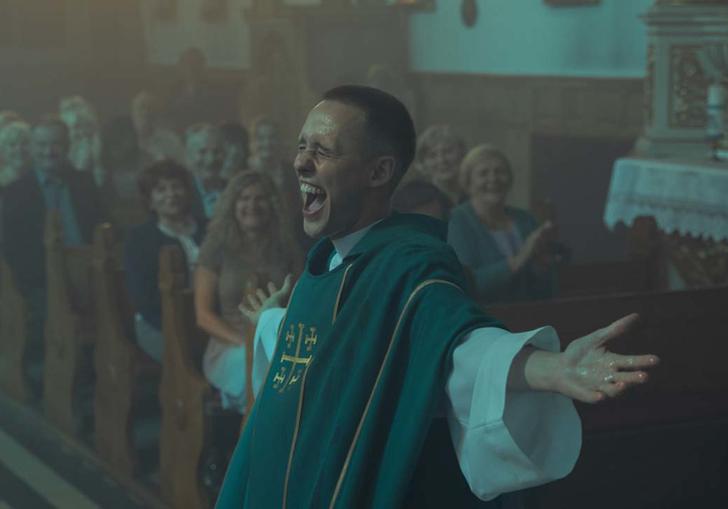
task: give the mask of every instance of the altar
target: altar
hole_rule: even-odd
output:
[[[707,160],[665,159],[638,157],[617,159],[614,165],[604,213],[604,220],[608,228],[613,229],[621,222],[632,228],[642,219],[650,217],[658,231],[661,255],[666,267],[667,286],[673,288],[723,284],[728,282],[728,163]]]

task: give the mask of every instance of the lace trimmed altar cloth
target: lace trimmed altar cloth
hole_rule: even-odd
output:
[[[668,234],[675,233],[714,240],[718,242],[728,240],[728,164],[708,161],[689,161],[636,158],[622,158],[615,162],[605,209],[604,220],[608,228],[613,229],[620,221],[630,226],[638,216],[650,216],[654,218],[659,228]]]

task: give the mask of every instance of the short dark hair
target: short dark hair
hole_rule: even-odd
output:
[[[412,180],[405,183],[396,190],[392,198],[392,208],[398,212],[411,212],[422,206],[433,202],[437,202],[447,217],[453,204],[444,192],[432,183],[422,180]]]
[[[372,87],[357,85],[343,85],[330,89],[322,95],[323,100],[334,101],[353,106],[361,110],[365,115],[366,129],[369,144],[373,146],[373,151],[389,153],[394,156],[397,164],[397,173],[395,183],[403,177],[413,160],[416,146],[416,134],[413,121],[406,107],[395,97],[381,90]]]
[[[177,180],[184,186],[188,194],[189,201],[193,195],[193,186],[190,174],[186,168],[172,159],[162,159],[151,164],[144,169],[140,174],[137,180],[138,190],[143,200],[145,206],[148,208],[152,191],[162,179],[170,180]]]

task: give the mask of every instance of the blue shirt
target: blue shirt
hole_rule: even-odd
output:
[[[213,217],[215,205],[223,192],[220,190],[206,190],[203,181],[199,176],[195,175],[194,178],[194,182],[201,198],[206,218],[209,219]]]
[[[44,198],[46,210],[59,210],[61,217],[64,242],[65,246],[78,246],[84,244],[83,237],[78,223],[67,183],[60,177],[56,175],[50,175],[37,171],[34,171]]]

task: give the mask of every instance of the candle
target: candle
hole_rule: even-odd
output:
[[[706,122],[706,134],[709,141],[716,142],[723,138],[725,131],[725,126],[724,121],[726,105],[726,92],[724,87],[720,84],[716,83],[712,83],[708,89],[706,111],[707,115]]]
[[[726,94],[725,88],[720,84],[714,83],[709,86],[708,90],[707,105],[711,107],[725,106]]]

